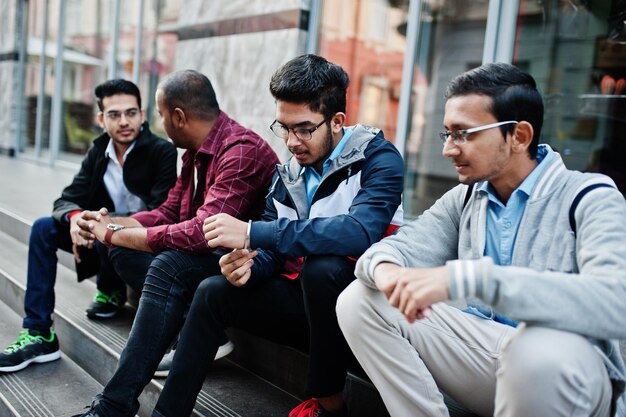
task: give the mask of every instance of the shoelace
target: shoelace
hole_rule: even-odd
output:
[[[110,295],[107,294],[99,290],[98,289],[94,300],[96,302],[105,304],[108,303],[118,306],[122,303],[122,297],[119,291],[115,291]]]
[[[99,290],[98,289],[95,297],[94,300],[96,302],[103,303],[107,303],[109,299],[109,296]]]
[[[38,336],[33,336],[29,334],[28,330],[22,330],[18,335],[17,340],[7,347],[4,351],[6,353],[13,353],[20,349],[24,346],[33,342],[37,340]]]

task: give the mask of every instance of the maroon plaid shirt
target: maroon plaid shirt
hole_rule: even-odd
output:
[[[279,159],[266,141],[228,117],[227,113],[221,112],[198,152],[187,150],[182,157],[183,165],[174,187],[170,190],[167,200],[156,209],[137,213],[132,216],[147,228],[148,244],[153,251],[157,252],[167,248],[193,253],[209,252],[213,249],[208,247],[202,230],[203,222],[209,216],[220,213],[226,213],[245,221],[259,218],[265,206],[265,197]],[[197,190],[203,191],[194,193],[194,165],[197,171]]]

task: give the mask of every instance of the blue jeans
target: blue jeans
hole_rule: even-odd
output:
[[[292,281],[283,277],[253,278],[243,287],[234,287],[222,276],[210,277],[199,286],[192,303],[180,337],[170,372],[161,395],[153,413],[153,417],[188,417],[192,411],[209,367],[218,349],[218,341],[228,327],[238,328],[266,338],[302,349],[310,338],[309,359],[309,370],[306,387],[307,394],[316,397],[330,396],[343,390],[348,367],[356,362],[338,326],[335,310],[336,298],[354,279],[354,262],[343,256],[307,256],[298,280]]]
[[[54,285],[56,281],[57,265],[58,260],[56,252],[60,249],[72,253],[72,244],[68,225],[59,224],[53,217],[44,217],[35,221],[31,229],[29,244],[27,283],[24,306],[26,315],[23,321],[23,328],[43,330],[49,329],[52,325],[51,315],[54,309],[55,301]],[[98,243],[95,251],[84,248],[80,249],[82,261],[77,267],[89,275],[97,274],[97,289],[107,293],[117,290],[125,291],[125,283],[117,276],[108,259],[107,248]]]
[[[139,408],[138,397],[153,376],[162,357],[182,326],[186,310],[200,282],[208,277],[220,273],[218,254],[195,255],[171,250],[164,251],[155,255],[124,249],[116,249],[110,251],[111,260],[120,276],[136,281],[147,260],[151,260],[148,266],[136,316],[126,345],[121,355],[116,371],[105,387],[96,409],[99,415],[106,417],[123,416],[133,417]]]
[[[288,344],[301,349],[307,349],[309,332],[303,304],[302,291],[298,280],[290,280],[284,277],[253,278],[242,287],[234,287],[222,275],[207,278],[201,283],[196,292],[180,336],[171,369],[153,413],[153,417],[174,417],[191,415],[198,394],[219,346],[219,340],[225,336],[224,330],[229,327],[241,329],[277,342]]]

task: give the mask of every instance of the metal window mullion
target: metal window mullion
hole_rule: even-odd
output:
[[[408,136],[411,129],[410,123],[412,119],[411,114],[411,97],[413,89],[415,66],[417,61],[419,36],[421,24],[421,14],[422,4],[421,0],[410,0],[407,27],[407,33],[406,37],[407,41],[403,67],[401,89],[398,112],[396,136],[394,143],[403,157]]]
[[[517,25],[516,25],[519,7],[519,0],[491,0],[489,4],[482,63],[499,62],[504,62],[511,63],[513,58]]]
[[[52,101],[49,151],[50,157],[50,165],[54,165],[58,158],[61,141],[61,124],[63,120],[63,93],[64,71],[64,44],[65,28],[66,0],[59,0],[59,14],[56,47],[57,45],[57,52],[55,60],[54,74],[55,82],[54,91]]]
[[[117,55],[119,39],[119,27],[120,5],[120,0],[113,0],[113,8],[111,25],[110,44],[109,64],[108,73],[108,79],[112,79],[116,78],[117,74]]]
[[[320,28],[321,17],[322,9],[322,0],[311,0],[309,14],[308,31],[305,48],[305,53],[314,54],[318,53],[319,42]]]
[[[39,69],[37,105],[36,123],[35,132],[35,158],[39,159],[41,157],[41,153],[43,130],[43,124],[45,94],[46,50],[45,52],[48,33],[49,7],[49,0],[43,0],[44,6],[44,12],[42,18],[42,24],[41,51],[39,60],[40,64]]]
[[[139,81],[141,61],[142,42],[143,36],[143,28],[144,8],[145,0],[139,0],[139,15],[137,21],[134,56],[133,61],[133,72],[132,79],[135,84],[139,86]]]
[[[14,143],[14,149],[15,153],[19,152],[24,131],[24,118],[25,84],[27,57],[28,29],[28,9],[29,5],[27,0],[20,0],[17,4],[17,20],[19,24],[19,36],[17,40],[18,44],[16,45],[19,55],[17,67],[17,86],[15,90],[17,94],[16,101],[17,114],[15,119],[16,123],[16,127]]]

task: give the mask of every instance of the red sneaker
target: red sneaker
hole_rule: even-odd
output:
[[[339,412],[330,412],[321,407],[317,399],[311,397],[311,399],[304,401],[290,412],[288,417],[348,417],[345,407]]]

